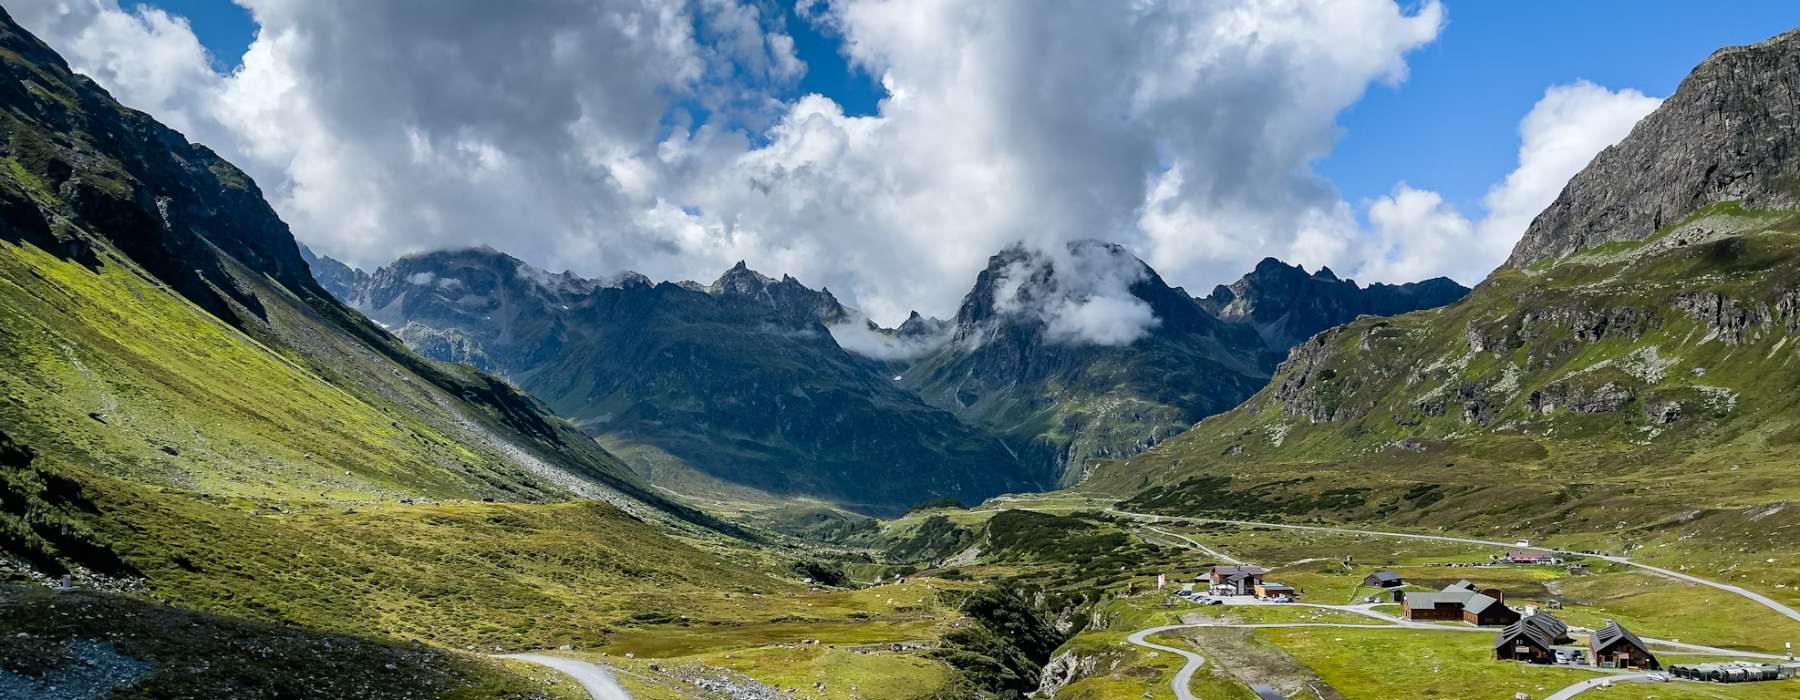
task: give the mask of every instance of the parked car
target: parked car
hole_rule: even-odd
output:
[[[1204,599],[1199,602],[1204,605],[1222,605],[1223,601],[1216,599]]]
[[[1652,673],[1645,678],[1652,682],[1667,682],[1670,678],[1666,675],[1661,673]]]

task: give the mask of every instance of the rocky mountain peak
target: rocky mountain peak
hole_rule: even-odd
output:
[[[948,326],[949,322],[941,319],[923,316],[915,310],[910,312],[909,316],[895,331],[896,336],[903,339],[912,339],[936,337],[942,333]]]
[[[960,338],[993,323],[1034,325],[1046,322],[1046,308],[1107,296],[1135,298],[1149,305],[1153,311],[1163,311],[1170,305],[1188,302],[1186,295],[1168,286],[1155,272],[1121,245],[1095,240],[1078,240],[1053,249],[1039,249],[1016,243],[992,255],[960,307],[954,321]]]
[[[1391,315],[1450,304],[1466,295],[1469,290],[1446,277],[1399,285],[1375,284],[1363,288],[1354,281],[1341,279],[1325,266],[1310,275],[1300,265],[1290,265],[1274,258],[1264,258],[1250,272],[1229,286],[1219,285],[1199,305],[1221,320],[1251,324],[1271,350],[1284,351],[1314,334],[1362,315]]]
[[[1733,200],[1750,209],[1800,208],[1800,159],[1794,155],[1800,147],[1800,29],[1755,45],[1722,49],[1698,65],[1663,104],[1639,122],[1624,140],[1602,151],[1566,185],[1555,201],[1532,222],[1507,261],[1515,267],[1613,241],[1642,240],[1710,204]]]
[[[369,274],[329,256],[319,256],[303,243],[300,247],[300,254],[311,270],[314,278],[327,292],[340,301],[346,301],[352,298],[369,280]]]
[[[767,305],[785,317],[802,322],[812,320],[828,325],[842,322],[852,315],[827,289],[813,290],[786,273],[779,281],[749,268],[745,261],[740,261],[724,273],[704,291],[715,296],[743,298]]]

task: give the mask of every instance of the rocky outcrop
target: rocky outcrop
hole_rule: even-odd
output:
[[[1709,291],[1690,291],[1677,294],[1673,306],[1687,314],[1708,330],[1708,337],[1717,339],[1729,345],[1738,345],[1757,339],[1772,326],[1773,316],[1768,306],[1759,302],[1746,302]],[[1793,320],[1790,312],[1788,323],[1791,329]]]
[[[1607,382],[1596,387],[1587,388],[1561,381],[1529,395],[1526,401],[1527,408],[1542,414],[1550,414],[1559,407],[1576,413],[1591,414],[1617,412],[1634,399],[1634,395],[1631,389],[1614,382]]]
[[[1277,380],[1274,397],[1282,406],[1283,414],[1289,418],[1304,418],[1313,423],[1329,422],[1336,418],[1336,407],[1329,404],[1321,390],[1321,384],[1335,378],[1335,371],[1328,366],[1336,353],[1337,336],[1342,332],[1342,328],[1334,328],[1317,335],[1291,350],[1288,358],[1276,371]]]
[[[499,372],[478,341],[457,329],[434,329],[415,322],[410,322],[396,332],[397,336],[416,352],[431,359],[467,365],[488,372]]]
[[[1701,63],[1661,106],[1637,124],[1626,139],[1604,150],[1566,185],[1555,201],[1532,222],[1507,262],[1516,268],[1606,242],[1644,239],[1709,204],[1735,200],[1747,208],[1771,209],[1800,207],[1800,160],[1794,157],[1800,146],[1800,30],[1751,46],[1722,49]]]
[[[1034,697],[1047,699],[1054,698],[1068,685],[1084,678],[1094,675],[1099,668],[1101,660],[1099,656],[1091,654],[1079,654],[1073,651],[1064,651],[1051,658],[1040,672],[1038,689]]]

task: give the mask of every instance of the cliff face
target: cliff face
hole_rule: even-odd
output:
[[[1709,205],[1732,200],[1749,209],[1791,209],[1800,204],[1800,161],[1790,156],[1800,144],[1800,34],[1797,30],[1751,46],[1722,49],[1701,63],[1660,107],[1642,120],[1624,141],[1605,150],[1569,182],[1555,201],[1535,219],[1509,257],[1508,264],[1520,268],[1545,257],[1558,257],[1603,243],[1644,239]]]

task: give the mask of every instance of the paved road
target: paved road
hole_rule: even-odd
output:
[[[526,653],[501,655],[496,658],[512,659],[544,666],[561,672],[575,679],[594,700],[632,700],[631,696],[613,677],[609,671],[599,665],[571,658],[544,654],[534,654]]]
[[[1629,682],[1642,682],[1647,680],[1650,674],[1645,673],[1637,674],[1619,674],[1590,679],[1569,686],[1545,698],[1545,700],[1566,700],[1586,691],[1610,683]]]
[[[1187,662],[1176,674],[1172,682],[1173,689],[1178,700],[1200,700],[1190,691],[1191,681],[1196,672],[1205,660],[1202,655],[1186,650],[1162,645],[1147,641],[1146,637],[1172,630],[1192,627],[1196,625],[1169,625],[1158,627],[1148,628],[1134,633],[1127,638],[1130,643],[1155,650],[1176,654],[1185,658]]]
[[[1193,539],[1183,535],[1161,529],[1151,525],[1145,525],[1147,529],[1166,536],[1176,538],[1211,556],[1222,560],[1230,564],[1241,565],[1249,565],[1251,563],[1234,558],[1227,554],[1209,547]]]
[[[1135,513],[1108,508],[1107,512],[1156,522],[1167,521],[1206,522],[1332,533],[1366,535],[1490,546],[1504,548],[1515,548],[1516,544],[1470,538],[1320,526],[1312,526],[1237,520],[1202,518]],[[1734,585],[1710,580],[1680,572],[1637,562],[1621,556],[1587,554],[1583,552],[1534,546],[1529,549],[1579,556],[1588,556],[1641,569],[1667,577],[1713,588],[1744,597],[1792,620],[1800,623],[1800,612],[1770,598]]]

